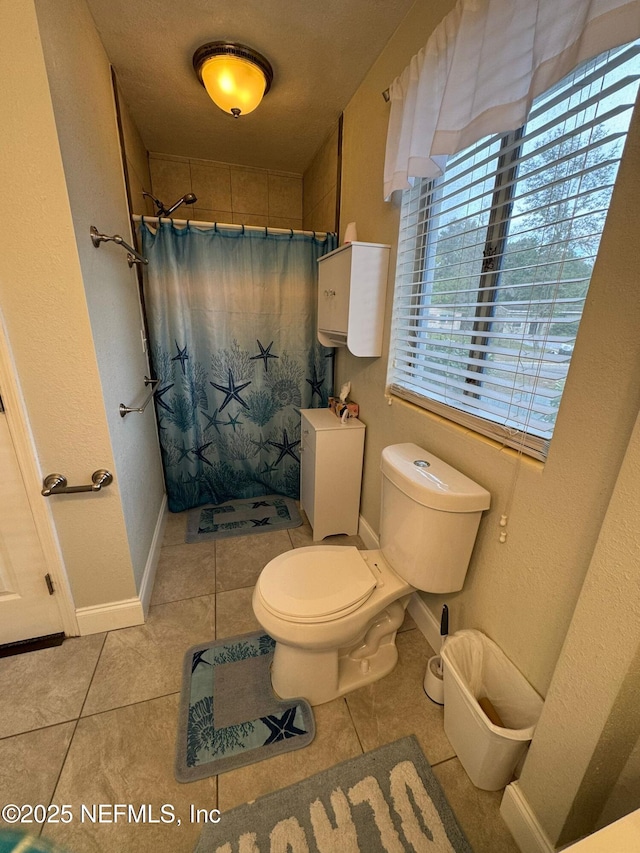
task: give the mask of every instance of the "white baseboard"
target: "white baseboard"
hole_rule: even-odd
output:
[[[141,600],[137,597],[126,600],[76,609],[76,616],[81,636],[143,624],[145,620],[145,616]]]
[[[76,609],[76,615],[79,631],[81,636],[144,624],[148,610],[161,548],[166,520],[166,507],[167,499],[165,494],[162,502],[140,587],[139,596],[130,599]]]
[[[359,517],[358,534],[363,541],[368,550],[378,550],[380,546],[378,536],[361,514]]]
[[[163,540],[167,517],[167,497],[165,493],[162,501],[148,557],[139,590],[139,597],[141,601],[145,618],[148,613],[149,605],[153,588],[158,563]]]
[[[422,632],[430,646],[438,653],[441,646],[440,623],[430,610],[417,591],[412,595],[407,608],[417,625],[418,629]]]
[[[515,781],[508,785],[505,789],[500,809],[500,813],[511,833],[521,853],[554,853],[555,848],[549,840],[531,808],[520,790],[519,783]]]

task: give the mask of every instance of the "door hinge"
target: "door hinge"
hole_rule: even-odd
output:
[[[49,592],[49,596],[54,594],[54,587],[53,582],[49,573],[48,572],[45,576],[45,581]]]

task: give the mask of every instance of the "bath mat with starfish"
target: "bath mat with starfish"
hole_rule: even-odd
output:
[[[315,723],[310,705],[303,699],[279,700],[273,692],[270,677],[270,667],[276,642],[265,633],[252,633],[193,647],[185,654],[175,773],[179,782],[187,782],[224,772],[259,761],[277,754],[301,748],[311,743],[315,734]]]
[[[262,533],[299,526],[303,523],[294,499],[276,495],[268,495],[255,498],[230,501],[222,504],[202,506],[189,511],[187,519],[187,530],[185,539],[187,543],[201,542],[213,539]]]

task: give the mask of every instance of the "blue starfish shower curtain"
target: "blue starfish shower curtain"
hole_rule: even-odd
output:
[[[323,238],[215,228],[177,227],[166,221],[153,230],[144,222],[140,226],[144,254],[149,260],[145,293],[153,365],[157,379],[155,399],[169,507],[173,513],[204,504],[276,493],[296,498],[299,494],[300,409],[326,406],[331,392],[333,350],[322,347],[316,339],[316,302],[317,258],[336,247],[334,235]]]

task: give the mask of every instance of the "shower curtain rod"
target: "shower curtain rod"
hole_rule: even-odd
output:
[[[170,219],[174,224],[181,227],[189,224],[200,227],[209,228],[218,228],[230,230],[263,232],[274,234],[308,236],[321,239],[326,238],[328,233],[333,233],[333,232],[277,228],[268,226],[258,226],[201,221],[196,220],[174,219]],[[159,224],[160,218],[156,216],[132,214],[131,218],[133,222],[139,222],[143,221],[150,224]],[[166,221],[167,217],[163,217]]]

